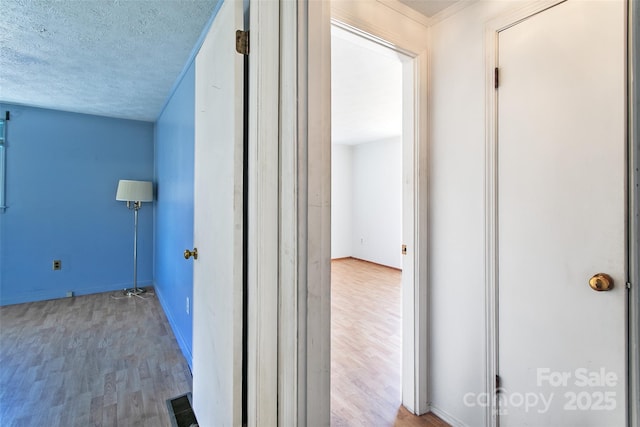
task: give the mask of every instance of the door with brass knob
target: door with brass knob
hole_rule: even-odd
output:
[[[614,285],[613,279],[608,274],[602,273],[598,273],[593,276],[589,279],[589,284],[592,289],[596,291],[608,291],[612,289]]]
[[[188,250],[190,249],[185,249],[184,254],[184,258],[186,259],[190,259],[188,258],[193,257],[196,261],[198,258],[198,252],[197,248],[194,248],[193,251]]]
[[[244,130],[243,104],[244,94],[244,56],[235,51],[236,30],[244,28],[243,2],[223,1],[195,59],[194,158],[193,243],[200,253],[193,249],[193,259],[198,255],[198,262],[193,262],[192,367],[192,408],[201,426],[242,425],[243,335],[243,286]]]
[[[540,426],[621,427],[627,425],[626,318],[625,186],[626,176],[624,19],[625,2],[589,2],[569,0],[534,14],[517,16],[511,26],[497,32],[496,65],[503,78],[495,92],[496,101],[495,164],[487,176],[496,178],[486,186],[496,197],[495,222],[490,220],[488,246],[496,245],[490,265],[496,275],[496,317],[487,317],[487,321],[495,321],[494,342],[487,341],[488,349],[496,345],[495,374],[500,376],[500,389],[505,392],[487,412],[502,427]],[[536,405],[520,404],[515,397],[538,395]],[[583,102],[587,93],[598,93],[598,102]]]

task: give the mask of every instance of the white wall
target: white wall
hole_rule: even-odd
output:
[[[434,411],[459,424],[470,426],[485,426],[483,408],[465,406],[463,398],[466,393],[481,393],[485,391],[485,342],[484,225],[485,70],[485,24],[515,3],[500,1],[480,1],[432,27],[430,130],[430,203],[429,214],[430,226],[429,259],[430,273],[430,396]]]
[[[349,146],[340,144],[334,144],[332,154],[332,258],[353,257],[397,268],[402,268],[400,249],[402,242],[402,146],[401,137]]]
[[[352,177],[352,145],[334,144],[332,147],[332,187],[331,200],[332,204],[331,217],[331,258],[338,258],[351,257],[353,253],[352,248],[352,214],[353,210],[352,205],[353,198],[352,194],[353,190]]]
[[[355,145],[353,149],[353,211],[352,248],[354,257],[397,268],[402,268],[401,250],[402,238],[402,146],[401,137]]]

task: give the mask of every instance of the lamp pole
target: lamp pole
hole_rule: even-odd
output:
[[[138,215],[138,211],[141,207],[141,201],[135,201],[132,208],[134,212],[134,231],[133,254],[133,281],[134,287],[124,291],[125,295],[130,296],[134,296],[139,295],[146,292],[146,290],[142,288],[137,288],[137,243]],[[131,202],[127,202],[127,206],[130,210]]]
[[[125,289],[123,293],[127,296],[136,296],[145,293],[145,289],[137,287],[137,245],[138,223],[138,211],[141,207],[143,202],[149,202],[153,201],[153,185],[151,181],[119,180],[116,195],[116,200],[121,201],[126,201],[126,205],[129,210],[133,209],[134,213],[134,231],[133,254],[133,288]]]

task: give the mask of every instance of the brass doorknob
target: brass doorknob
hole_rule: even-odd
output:
[[[589,284],[592,289],[596,291],[608,291],[612,289],[614,285],[614,281],[608,274],[602,273],[598,273],[593,276],[589,279]]]
[[[188,258],[193,257],[196,261],[198,258],[198,252],[197,248],[194,248],[192,252],[188,249],[187,248],[184,252],[184,258],[186,259],[190,259]]]

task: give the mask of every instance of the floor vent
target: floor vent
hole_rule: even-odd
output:
[[[172,427],[198,427],[198,424],[192,408],[192,395],[190,392],[183,395],[170,399],[166,401],[171,421]]]

